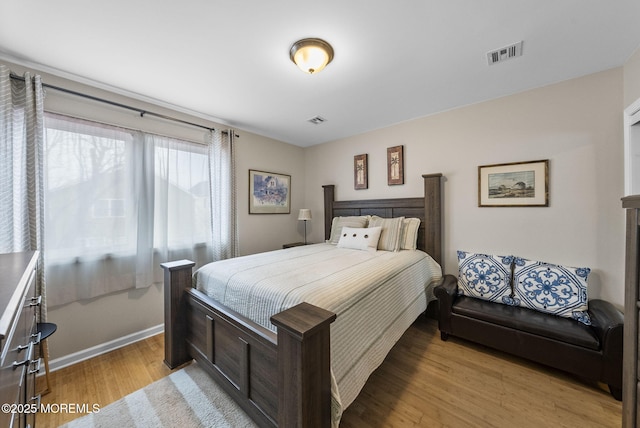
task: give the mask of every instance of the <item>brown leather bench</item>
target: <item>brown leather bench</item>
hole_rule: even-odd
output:
[[[603,300],[590,300],[588,311],[592,325],[588,326],[574,320],[517,306],[511,306],[465,296],[458,295],[457,278],[446,274],[441,284],[435,287],[434,291],[439,303],[439,327],[443,341],[451,335],[475,342],[571,373],[586,379],[606,383],[614,399],[621,400],[622,376],[623,314],[610,303]]]

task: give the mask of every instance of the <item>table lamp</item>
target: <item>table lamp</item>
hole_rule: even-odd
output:
[[[298,220],[304,220],[304,244],[307,245],[306,228],[306,224],[307,220],[311,220],[312,217],[310,209],[300,209],[299,212]]]

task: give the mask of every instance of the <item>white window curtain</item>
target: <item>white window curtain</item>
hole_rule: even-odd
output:
[[[155,191],[149,194],[154,195],[154,234],[153,238],[154,258],[154,266],[158,266],[162,262],[171,260],[188,259],[196,262],[196,268],[214,260],[212,253],[212,234],[209,226],[211,222],[210,202],[207,147],[202,144],[196,144],[154,135],[146,135],[146,144],[155,148]],[[158,267],[156,271],[155,282],[163,282],[163,271]]]
[[[43,242],[44,205],[43,200],[43,103],[44,95],[40,76],[25,73],[22,79],[12,78],[10,70],[4,65],[0,65],[0,253],[42,250]],[[46,302],[46,295],[41,251],[41,256],[37,291]],[[40,306],[39,321],[46,321],[46,303]]]
[[[210,156],[208,146],[53,114],[46,114],[47,140],[47,162],[46,199],[48,208],[45,222],[48,284],[51,306],[92,298],[125,289],[145,287],[162,282],[163,274],[159,264],[165,261],[187,258],[195,261],[197,267],[214,260],[211,225],[217,222],[211,219]],[[221,201],[226,206],[230,201]]]
[[[144,152],[139,134],[129,130],[55,115],[46,114],[46,166],[45,199],[48,207],[45,222],[47,280],[49,284],[51,306],[90,298],[135,286],[136,272],[136,254],[138,235],[138,201],[137,188],[144,179]]]

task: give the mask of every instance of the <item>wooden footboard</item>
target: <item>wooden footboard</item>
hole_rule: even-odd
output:
[[[330,369],[330,325],[337,316],[333,313],[309,304],[303,303],[273,316],[270,321],[277,327],[277,334],[247,319],[191,287],[193,261],[184,260],[162,264],[165,274],[165,364],[174,369],[194,358],[260,426],[301,427],[327,427],[331,425],[330,414],[331,392]]]

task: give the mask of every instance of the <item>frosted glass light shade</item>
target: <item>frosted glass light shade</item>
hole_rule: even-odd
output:
[[[312,217],[310,209],[300,209],[299,212],[298,220],[311,220]]]
[[[300,69],[306,73],[311,74],[317,73],[326,67],[333,59],[333,49],[326,41],[315,38],[309,38],[300,40],[292,45],[290,52],[290,58]]]

